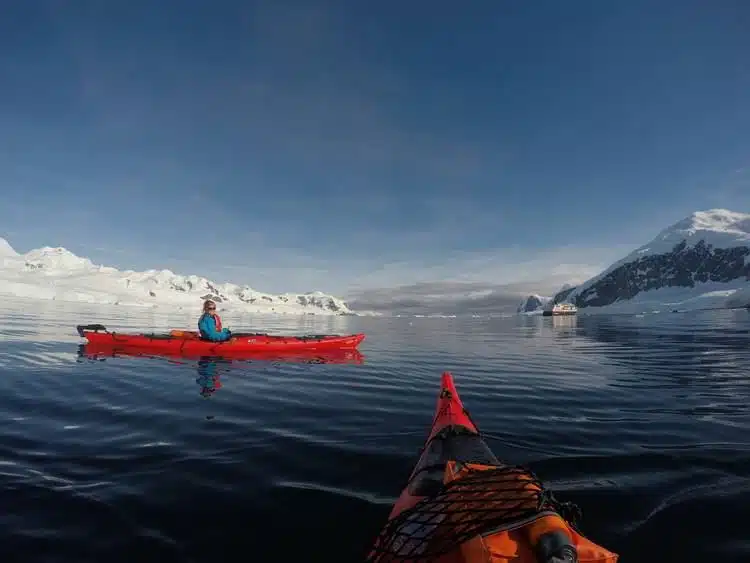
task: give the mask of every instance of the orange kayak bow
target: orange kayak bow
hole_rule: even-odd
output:
[[[617,563],[618,556],[584,537],[575,525],[577,506],[558,502],[530,470],[499,461],[486,444],[461,401],[450,373],[446,372],[442,377],[435,413],[428,437],[416,465],[392,510],[368,557],[367,562],[503,563]]]

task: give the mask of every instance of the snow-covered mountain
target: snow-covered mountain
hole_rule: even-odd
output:
[[[654,239],[613,264],[601,273],[578,286],[562,290],[553,297],[554,302],[571,302],[581,309],[606,307],[608,311],[647,311],[655,308],[677,310],[747,306],[750,302],[750,215],[722,209],[712,209],[705,211],[698,211],[661,231]]]
[[[64,248],[42,247],[23,254],[17,253],[5,239],[0,238],[0,295],[68,301],[139,306],[183,307],[199,310],[203,299],[214,299],[220,308],[261,313],[346,315],[361,314],[352,312],[341,299],[319,292],[276,295],[258,292],[251,288],[230,283],[218,284],[200,276],[176,274],[169,270],[120,271],[115,268],[93,264],[89,259],[77,256]]]
[[[530,313],[540,311],[550,302],[552,298],[538,295],[536,294],[531,294],[518,306],[517,311],[519,313]]]

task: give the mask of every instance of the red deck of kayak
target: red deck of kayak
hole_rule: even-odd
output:
[[[355,349],[364,339],[366,334],[338,335],[330,335],[319,337],[276,336],[268,335],[239,335],[223,342],[215,342],[199,339],[194,332],[184,332],[182,336],[156,335],[90,331],[84,330],[83,335],[91,344],[106,345],[119,345],[153,351],[173,352],[181,354],[214,354],[218,355],[257,351],[266,352],[319,351],[342,349]]]
[[[465,408],[455,387],[452,374],[444,371],[441,378],[441,384],[438,396],[435,413],[429,435],[425,443],[425,449],[414,467],[409,479],[410,482],[422,464],[422,457],[426,455],[426,450],[429,443],[440,431],[448,427],[463,427],[471,433],[479,434],[479,430],[472,421]],[[409,493],[408,484],[402,491],[389,516],[389,520],[405,510],[415,505],[422,497],[415,496]]]
[[[432,424],[431,430],[428,440],[433,438],[439,431],[448,426],[455,425],[462,426],[478,433],[478,430],[467,414],[467,413],[455,387],[452,374],[448,372],[444,372],[441,377],[441,386],[437,401],[436,409]]]

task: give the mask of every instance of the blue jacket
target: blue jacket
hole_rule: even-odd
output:
[[[205,312],[200,318],[198,323],[198,327],[201,337],[208,340],[217,342],[229,340],[231,337],[231,332],[225,328],[220,332],[216,330],[216,324],[214,318]]]

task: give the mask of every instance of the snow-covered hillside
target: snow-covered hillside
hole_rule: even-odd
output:
[[[320,292],[275,295],[258,292],[249,287],[229,283],[219,284],[195,275],[178,275],[168,270],[128,271],[93,264],[89,259],[76,256],[64,248],[46,247],[32,250],[25,254],[18,254],[5,239],[0,238],[0,298],[10,296],[67,301],[152,307],[166,307],[199,309],[204,298],[214,299],[221,309],[239,310],[248,312],[290,314],[320,314],[331,315],[354,314],[341,299]]]
[[[661,231],[654,239],[613,264],[600,274],[575,287],[563,290],[554,296],[554,302],[570,302],[583,309],[619,312],[644,312],[652,310],[684,310],[750,306],[750,215],[722,209],[713,209],[706,211],[699,211]]]

